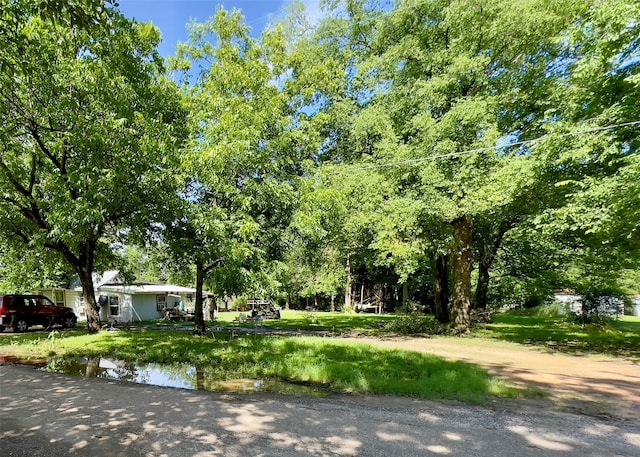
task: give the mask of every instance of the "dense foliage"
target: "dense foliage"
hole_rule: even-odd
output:
[[[114,10],[101,10],[95,21],[78,21],[71,8],[67,13],[72,16],[65,22],[56,15],[33,12],[26,7],[2,19],[10,37],[0,49],[0,134],[2,146],[0,153],[0,237],[4,243],[2,267],[16,271],[27,265],[19,260],[42,254],[40,262],[65,262],[81,280],[89,329],[99,330],[91,273],[110,257],[113,244],[129,236],[146,234],[158,219],[173,185],[173,173],[177,165],[175,151],[182,135],[183,112],[179,105],[179,94],[175,85],[163,76],[163,62],[155,49],[159,40],[159,31],[150,24],[140,24],[125,18]],[[55,268],[40,267],[37,271],[44,272]],[[11,3],[16,9],[23,3]]]
[[[586,294],[637,294],[640,265],[640,119],[640,5],[634,0],[524,0],[401,0],[379,3],[372,0],[326,0],[324,18],[313,24],[300,4],[292,4],[285,19],[254,38],[239,12],[221,9],[203,24],[191,24],[189,41],[180,45],[171,67],[183,83],[181,93],[164,75],[161,59],[156,55],[157,29],[122,18],[115,10],[93,0],[68,0],[61,13],[42,1],[40,9],[15,0],[2,18],[2,31],[13,35],[0,52],[2,129],[0,222],[2,287],[28,287],[9,279],[18,277],[15,258],[30,266],[40,252],[54,263],[42,273],[51,280],[68,276],[64,267],[52,266],[62,258],[90,287],[90,272],[103,260],[109,262],[114,240],[155,231],[153,252],[127,247],[140,261],[126,262],[137,275],[162,279],[176,277],[224,297],[242,295],[276,299],[288,305],[335,308],[369,300],[389,309],[402,306],[428,310],[457,333],[469,329],[471,308],[539,303],[560,287]],[[195,305],[201,317],[200,292]],[[182,136],[189,138],[177,154]]]

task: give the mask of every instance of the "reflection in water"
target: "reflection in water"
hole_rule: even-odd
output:
[[[100,368],[99,364],[100,360],[99,358],[91,358],[87,360],[85,374],[86,372],[85,377],[89,378],[98,377]]]
[[[269,392],[285,394],[299,394],[321,396],[326,393],[319,389],[285,382],[273,379],[240,379],[224,380],[216,379],[216,370],[199,368],[185,364],[177,364],[167,365],[151,363],[147,364],[128,363],[123,361],[97,358],[83,359],[72,361],[53,358],[45,367],[48,371],[90,377],[133,382],[150,385],[198,390],[241,393],[260,392]]]
[[[196,369],[196,378],[197,380],[196,385],[196,389],[199,390],[205,390],[205,380],[204,371],[205,370],[197,368],[199,369]]]

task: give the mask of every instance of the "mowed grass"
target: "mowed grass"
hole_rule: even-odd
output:
[[[484,336],[517,343],[538,345],[566,352],[578,352],[601,353],[624,357],[640,358],[640,317],[626,316],[609,320],[606,325],[588,324],[584,326],[559,316],[543,316],[521,315],[517,313],[494,314],[491,318],[491,323],[480,326],[473,332],[479,336]]]
[[[59,357],[101,357],[128,361],[166,363],[185,363],[218,373],[220,380],[263,377],[320,387],[332,392],[411,396],[428,399],[452,399],[481,404],[491,396],[510,397],[531,395],[534,393],[509,386],[503,381],[489,376],[485,370],[472,364],[447,361],[440,357],[408,351],[379,349],[364,344],[337,341],[330,338],[312,337],[286,337],[249,335],[233,338],[228,334],[219,334],[216,339],[205,337],[194,337],[190,332],[166,330],[130,330],[89,335],[84,331],[77,330],[58,333],[53,339],[42,333],[34,333],[11,336],[5,334],[0,340],[0,353],[37,358],[55,355]]]
[[[281,310],[281,319],[266,319],[259,322],[262,327],[294,331],[317,331],[334,332],[357,331],[368,332],[377,330],[386,322],[397,319],[398,315],[392,314],[347,313],[316,311],[312,312],[293,310]],[[250,312],[227,311],[229,312],[218,312],[214,322],[208,322],[208,326],[234,326],[246,328],[252,328],[256,326],[256,322],[250,320],[243,323],[238,322],[239,315],[244,314],[248,319]],[[138,326],[159,325],[164,327],[181,326],[192,326],[192,322],[161,321],[148,321],[134,324]]]

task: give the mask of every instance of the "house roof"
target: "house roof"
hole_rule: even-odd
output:
[[[122,284],[124,281],[124,279],[118,270],[108,270],[110,271],[105,271],[100,280],[94,283],[94,287],[97,289],[106,284]]]
[[[145,281],[136,281],[131,284],[126,284],[123,275],[117,270],[105,271],[101,277],[94,275],[94,286],[96,292],[103,291],[130,294],[195,294],[197,289],[175,285],[149,282]],[[74,288],[77,291],[82,291],[82,286]],[[209,295],[205,290],[202,295]]]
[[[197,289],[180,286],[167,284],[144,284],[140,285],[136,284],[132,285],[117,285],[108,285],[100,286],[98,290],[105,291],[109,291],[130,294],[175,294],[188,293],[195,294]]]

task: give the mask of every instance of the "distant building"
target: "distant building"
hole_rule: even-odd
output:
[[[595,298],[593,303],[589,304],[590,310],[586,311],[597,315],[616,316],[624,315],[624,300],[618,297],[612,296],[607,296],[603,295]],[[558,291],[554,292],[554,297],[555,301],[567,306],[568,310],[576,314],[581,314],[585,311],[584,306],[584,297],[572,290],[568,289]]]

